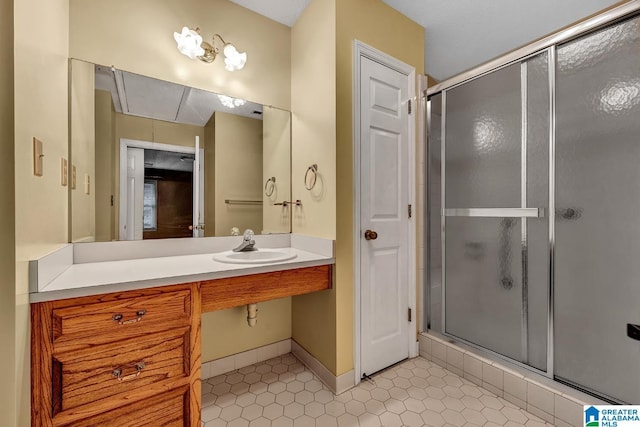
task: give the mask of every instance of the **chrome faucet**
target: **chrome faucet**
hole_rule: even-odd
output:
[[[235,252],[248,251],[254,251],[258,249],[255,247],[254,232],[250,229],[246,229],[243,235],[243,240],[241,244],[237,247],[231,250]]]

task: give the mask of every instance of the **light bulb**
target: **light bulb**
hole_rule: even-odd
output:
[[[223,52],[225,56],[225,68],[229,71],[233,71],[242,69],[246,63],[247,59],[247,55],[246,52],[241,53],[231,44],[229,43],[225,45]]]
[[[174,32],[174,38],[177,44],[177,47],[180,52],[189,58],[194,59],[205,54],[204,50],[201,46],[203,39],[196,31],[192,30],[184,26],[181,33]]]

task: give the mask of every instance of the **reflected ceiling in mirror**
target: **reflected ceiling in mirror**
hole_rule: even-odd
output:
[[[70,88],[71,216],[70,241],[79,242],[190,237],[227,236],[251,228],[257,233],[287,233],[291,231],[291,207],[277,203],[290,199],[290,112],[260,104],[77,60],[70,60]]]
[[[204,127],[216,111],[224,112],[262,120],[263,105],[252,102],[156,79],[115,69],[113,67],[95,66],[95,89],[111,92],[115,110],[119,113],[165,121]]]

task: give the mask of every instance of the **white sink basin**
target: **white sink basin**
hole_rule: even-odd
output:
[[[259,249],[254,251],[240,252],[227,251],[215,254],[214,253],[213,260],[223,263],[238,264],[257,264],[274,263],[291,260],[297,257],[297,254],[281,249]]]

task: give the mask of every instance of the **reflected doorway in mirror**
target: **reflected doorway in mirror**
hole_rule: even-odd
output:
[[[204,171],[202,151],[196,142],[196,147],[188,147],[125,139],[120,139],[119,212],[119,240],[137,240],[162,238],[203,237],[204,224],[200,221],[203,217],[204,203],[203,179]]]

